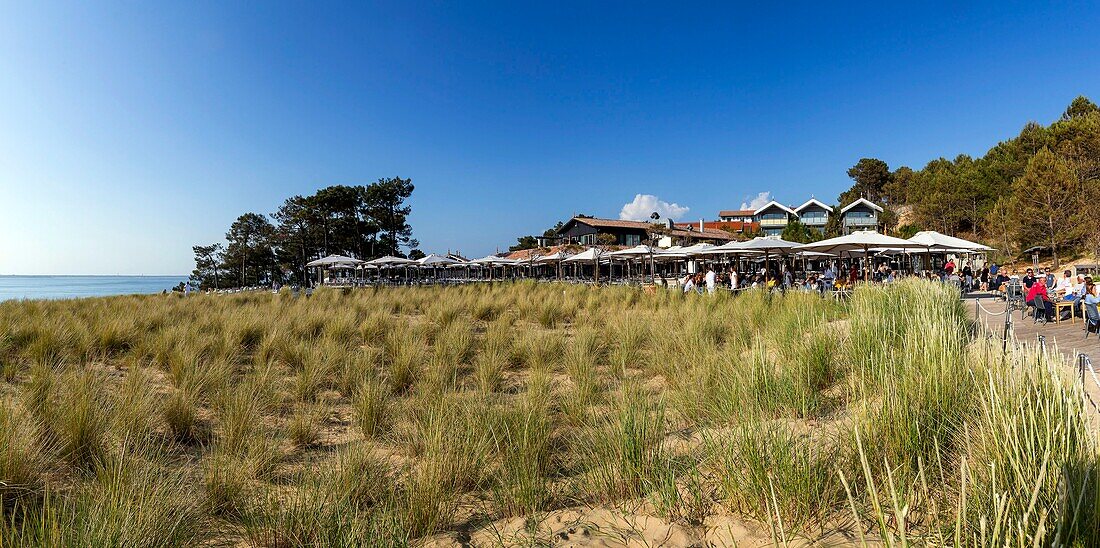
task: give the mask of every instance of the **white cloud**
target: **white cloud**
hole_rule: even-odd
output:
[[[743,210],[756,210],[770,202],[772,199],[770,191],[765,191],[758,194],[748,202],[742,202],[740,209]]]
[[[678,220],[689,211],[689,207],[684,207],[677,204],[660,200],[657,196],[646,194],[637,194],[632,201],[623,206],[619,215],[620,220],[626,220],[649,221],[652,213],[656,212],[664,219]]]

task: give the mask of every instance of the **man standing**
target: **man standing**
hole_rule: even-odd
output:
[[[716,289],[716,275],[714,271],[713,266],[708,266],[707,272],[705,276],[705,283],[708,294],[713,294]]]

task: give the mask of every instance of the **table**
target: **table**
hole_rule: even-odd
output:
[[[1059,299],[1053,303],[1055,310],[1055,316],[1054,318],[1056,322],[1061,322],[1061,313],[1062,309],[1068,307],[1070,311],[1071,323],[1075,323],[1076,316],[1075,309],[1076,302]]]

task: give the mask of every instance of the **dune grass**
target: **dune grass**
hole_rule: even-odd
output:
[[[1100,543],[1100,461],[1078,385],[1048,356],[1017,349],[1005,356],[974,335],[957,297],[940,285],[907,281],[889,288],[861,287],[844,303],[804,293],[700,296],[629,289],[517,284],[315,292],[311,298],[264,294],[129,297],[0,303],[0,545],[61,546],[175,546],[229,543],[256,546],[405,545],[433,535],[467,536],[495,521],[521,517],[534,526],[550,512],[585,505],[651,512],[705,534],[706,525],[725,518],[756,522],[779,544],[839,532],[887,545],[1095,545]]]

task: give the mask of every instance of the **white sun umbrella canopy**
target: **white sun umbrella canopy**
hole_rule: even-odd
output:
[[[800,244],[793,242],[787,241],[777,237],[758,237],[745,242],[741,242],[738,248],[742,251],[763,253],[764,257],[764,278],[767,283],[769,272],[767,266],[770,256],[775,255],[781,256],[788,255],[795,253]]]
[[[310,262],[305,265],[308,267],[329,267],[333,268],[337,267],[344,268],[353,268],[358,265],[364,263],[364,261],[346,256],[333,254]]]
[[[592,262],[603,258],[606,253],[598,248],[593,247],[564,259],[563,262]]]
[[[658,252],[659,250],[643,244],[641,244],[634,247],[610,252],[606,255],[613,257],[627,257],[625,258],[646,256]]]
[[[873,231],[857,231],[847,235],[802,245],[796,248],[801,251],[812,251],[832,254],[838,256],[843,253],[862,252],[865,258],[874,249],[917,249],[926,248],[926,246],[903,239],[889,236]],[[867,267],[865,277],[869,279],[871,270]]]
[[[459,261],[450,257],[432,253],[416,261],[418,263],[422,266],[445,266],[458,263]]]
[[[681,249],[679,253],[689,256],[693,256],[700,255],[717,246],[713,244],[707,243],[698,243]]]
[[[709,255],[742,254],[746,252],[742,246],[747,242],[737,241],[731,241],[724,244],[711,247],[702,252],[702,254]]]
[[[492,255],[491,255],[479,259],[475,259],[468,262],[468,264],[475,265],[491,265],[497,260],[502,258]]]
[[[683,252],[685,248],[682,246],[673,246],[666,249],[658,250],[655,254],[655,258],[659,260],[670,260],[683,259],[688,256]]]
[[[571,256],[563,260],[562,263],[592,263],[594,268],[594,279],[598,284],[599,276],[599,268],[598,264],[600,260],[604,259],[607,253],[600,249],[595,247],[591,247],[584,251]]]
[[[542,264],[549,263],[558,262],[570,257],[571,255],[563,251],[558,251],[548,255],[541,255],[534,259],[534,262]]]
[[[366,262],[366,264],[374,266],[400,266],[416,264],[416,261],[405,258],[390,256],[384,256]]]
[[[992,251],[994,248],[978,243],[969,241],[964,239],[946,235],[935,231],[920,231],[908,240],[912,242],[920,244],[933,250],[939,250],[951,252],[975,252]]]

